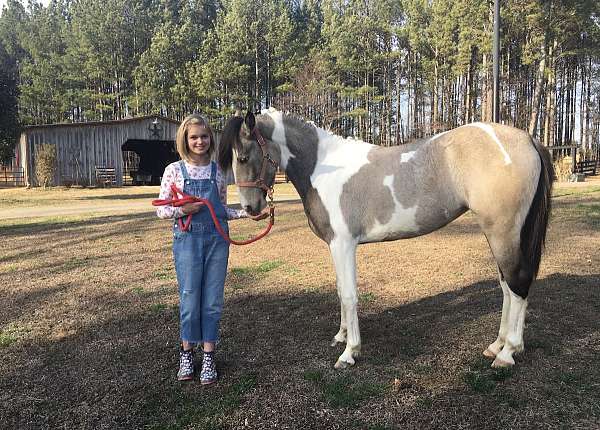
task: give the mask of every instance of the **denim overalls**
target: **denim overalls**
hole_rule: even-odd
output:
[[[179,289],[180,305],[180,340],[192,343],[214,342],[218,340],[219,323],[223,306],[223,293],[229,253],[229,244],[217,232],[208,208],[203,206],[198,213],[194,214],[188,231],[181,231],[176,221],[173,228],[173,251]],[[180,164],[184,180],[183,193],[208,199],[212,204],[223,230],[228,234],[227,218],[224,206],[220,200],[216,180],[216,163],[211,161],[211,172],[210,179],[190,179],[183,159]]]

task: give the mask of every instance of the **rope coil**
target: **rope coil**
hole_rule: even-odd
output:
[[[244,241],[237,241],[230,238],[228,234],[224,232],[217,218],[214,208],[209,200],[185,194],[172,183],[171,188],[174,197],[171,199],[156,199],[151,202],[153,206],[171,205],[174,207],[181,207],[188,203],[202,203],[207,207],[211,215],[214,224],[219,234],[229,243],[235,245],[246,245],[254,242],[266,236],[270,231],[274,223],[274,209],[272,193],[269,193],[269,200],[268,204],[269,210],[269,223],[264,231],[255,237]],[[192,214],[188,214],[184,224],[182,217],[178,219],[179,228],[183,231],[188,231],[192,218]]]

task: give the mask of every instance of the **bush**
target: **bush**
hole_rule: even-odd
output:
[[[56,156],[56,146],[49,144],[40,144],[37,149],[35,173],[36,173],[37,184],[45,188],[50,185],[51,185],[55,174],[57,157]]]
[[[568,180],[572,173],[572,161],[571,157],[562,157],[553,162],[556,179],[560,182],[564,182]]]

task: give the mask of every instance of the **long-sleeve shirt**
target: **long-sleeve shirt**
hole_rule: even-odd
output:
[[[174,197],[170,185],[175,184],[179,190],[183,191],[184,183],[183,175],[178,161],[168,165],[165,170],[162,178],[159,199],[171,199]],[[220,199],[225,209],[228,220],[248,217],[247,213],[242,209],[235,209],[227,207],[227,187],[226,178],[217,166],[216,181]],[[185,165],[190,179],[210,179],[211,171],[211,165],[203,166],[195,166],[185,161]],[[157,217],[164,219],[169,219],[178,218],[184,216],[182,208],[169,205],[157,207]]]

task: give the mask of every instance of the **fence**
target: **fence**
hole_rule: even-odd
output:
[[[597,174],[598,169],[600,169],[600,145],[595,144],[589,149],[582,152],[581,148],[575,145],[551,146],[547,148],[551,153],[553,161],[561,158],[567,156],[571,158],[571,171],[575,173],[581,173],[588,176]]]
[[[22,167],[4,166],[0,166],[0,186],[25,186],[24,175],[24,170]]]

